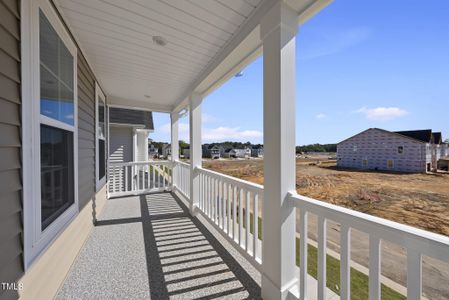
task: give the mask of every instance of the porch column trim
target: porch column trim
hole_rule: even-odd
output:
[[[288,203],[288,192],[295,192],[295,64],[295,40],[298,24],[298,13],[282,1],[278,1],[261,21],[260,32],[263,45],[263,69],[264,129],[264,179],[263,240],[262,293],[263,299],[287,299],[290,289],[298,284],[295,243],[296,233],[296,209]]]
[[[177,112],[172,112],[170,116],[171,118],[171,151],[172,173],[172,186],[176,187],[178,183],[177,184],[178,176],[178,172],[176,163],[179,159],[179,113]]]
[[[196,216],[199,202],[199,194],[200,190],[199,183],[199,178],[197,170],[197,167],[201,167],[202,163],[201,131],[201,108],[202,96],[197,93],[192,93],[189,99],[189,120],[190,124],[189,128],[190,134],[190,202],[190,213]]]

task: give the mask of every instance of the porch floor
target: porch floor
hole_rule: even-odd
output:
[[[86,243],[80,252],[58,294],[55,299],[207,299],[224,297],[234,299],[250,298],[255,299],[260,298],[260,274],[211,228],[206,226],[196,218],[192,218],[183,202],[171,193],[159,193],[155,194],[109,199]]]

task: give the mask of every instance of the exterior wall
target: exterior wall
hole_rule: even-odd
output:
[[[0,153],[1,157],[0,166],[0,282],[15,282],[23,273],[23,257],[22,234],[23,230],[22,221],[22,185],[21,174],[22,170],[21,157],[21,76],[20,27],[20,16],[19,1],[11,0],[0,0],[0,138]],[[0,299],[17,298],[17,292],[4,291],[0,290]]]
[[[110,127],[110,149],[109,160],[111,163],[118,162],[129,162],[133,161],[133,132],[131,127]]]
[[[95,78],[80,50],[77,57],[78,131],[78,182],[79,212],[35,260],[24,274],[23,270],[22,215],[21,210],[22,204],[20,179],[21,167],[20,88],[20,36],[19,1],[11,0],[0,0],[0,133],[2,137],[0,143],[0,152],[3,158],[0,163],[0,189],[1,193],[0,210],[0,236],[8,241],[4,243],[0,242],[0,282],[13,282],[18,281],[23,284],[23,289],[19,293],[9,294],[3,293],[0,289],[0,299],[15,299],[19,297],[23,299],[52,299],[59,288],[89,233],[95,218],[101,211],[106,201],[106,185],[102,186],[96,194],[95,155]],[[7,175],[8,179],[3,179],[1,175]],[[14,38],[16,42],[12,43]]]
[[[103,209],[106,202],[106,184],[90,199],[76,217],[40,257],[36,261],[20,280],[24,287],[20,294],[20,299],[53,299],[59,289],[84,243],[93,227],[93,216],[98,216]]]
[[[375,129],[370,129],[366,131],[338,144],[337,147],[337,166],[345,168],[398,171],[401,172],[426,172],[426,144],[407,138],[381,130]],[[393,167],[388,169],[387,160],[393,160]],[[398,153],[398,146],[403,146],[404,150],[402,154]],[[366,166],[362,163],[367,160]]]
[[[78,52],[78,158],[78,172],[79,204],[80,210],[85,206],[95,193],[96,186],[95,169],[96,165],[95,137],[95,78],[83,56]]]

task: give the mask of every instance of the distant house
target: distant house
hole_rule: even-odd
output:
[[[155,145],[150,143],[148,146],[148,155],[150,159],[157,158],[159,157],[159,148],[155,147]]]
[[[262,158],[264,155],[264,150],[263,146],[254,146],[251,150],[251,156],[254,157]]]
[[[187,148],[182,150],[182,154],[185,159],[189,159],[190,157],[190,150],[191,149]]]
[[[161,154],[163,159],[169,159],[171,156],[171,144],[165,143],[164,143],[161,150],[162,154]]]
[[[204,144],[202,148],[202,154],[204,158],[219,159],[221,156],[221,150],[219,146],[215,145]]]
[[[377,128],[371,128],[340,142],[337,146],[337,167],[360,169],[385,170],[404,172],[418,172],[435,171],[438,167],[438,160],[442,157],[443,149],[446,145],[442,143],[442,137],[441,133],[430,130],[401,131],[393,132]]]
[[[251,157],[251,149],[247,147],[242,149],[233,148],[229,148],[224,151],[224,153],[223,157],[230,158],[247,158]]]

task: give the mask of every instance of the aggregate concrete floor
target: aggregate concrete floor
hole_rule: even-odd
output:
[[[215,298],[238,299],[260,299],[260,274],[234,250],[232,246],[197,219],[191,217],[182,201],[169,193],[156,194],[110,199],[85,244],[55,299],[210,299]]]

